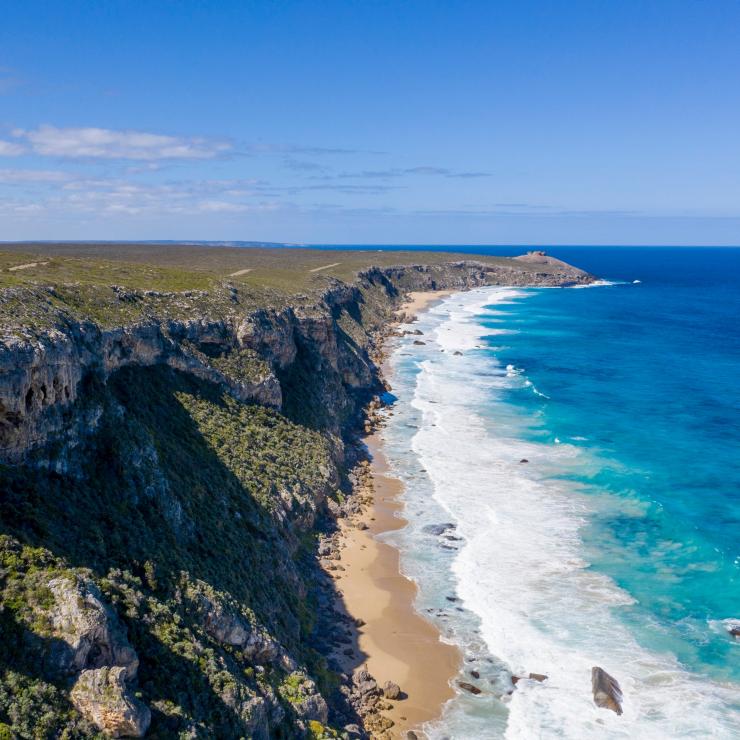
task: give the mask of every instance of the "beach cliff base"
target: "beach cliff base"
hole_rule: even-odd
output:
[[[356,646],[351,655],[339,654],[337,660],[345,671],[357,673],[358,658],[382,689],[387,682],[397,685],[401,693],[395,701],[383,696],[381,716],[392,720],[393,725],[385,729],[388,737],[405,738],[408,730],[413,730],[421,737],[420,725],[440,716],[443,704],[454,695],[449,681],[458,673],[461,657],[456,647],[441,642],[438,630],[415,610],[416,585],[400,572],[400,554],[397,549],[378,540],[377,535],[403,527],[406,522],[398,516],[404,505],[399,501],[402,483],[389,475],[380,440],[376,434],[366,439],[372,458],[372,502],[359,519],[342,529],[342,543],[332,576],[336,580],[338,597],[337,609],[347,613],[357,624]],[[384,731],[382,724],[375,731]]]

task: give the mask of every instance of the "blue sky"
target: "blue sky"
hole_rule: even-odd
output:
[[[740,244],[740,1],[730,0],[405,1],[141,0],[5,0],[0,7],[0,239],[234,239],[324,243]]]

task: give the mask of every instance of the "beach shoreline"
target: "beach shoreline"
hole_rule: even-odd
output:
[[[402,499],[403,483],[390,475],[381,436],[376,429],[363,440],[368,448],[370,480],[365,492],[370,501],[359,516],[342,522],[339,533],[338,560],[330,575],[334,579],[338,596],[336,608],[348,615],[356,625],[355,644],[363,659],[359,670],[356,655],[336,655],[336,659],[349,674],[365,668],[382,688],[388,680],[398,685],[402,692],[400,700],[388,701],[385,697],[380,704],[381,715],[394,723],[389,729],[378,725],[376,734],[383,737],[406,738],[409,730],[422,737],[421,725],[440,717],[445,703],[456,694],[450,682],[459,673],[462,657],[457,647],[443,642],[437,628],[415,609],[417,586],[400,571],[400,550],[378,539],[378,535],[404,527],[407,522],[400,515],[404,508]],[[445,290],[412,293],[396,315],[404,322],[433,303],[456,291]]]

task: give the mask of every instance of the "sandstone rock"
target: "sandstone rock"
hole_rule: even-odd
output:
[[[383,694],[387,699],[394,700],[398,700],[401,695],[401,690],[399,686],[391,681],[387,681],[383,686]]]
[[[292,705],[296,712],[302,719],[310,721],[316,721],[325,724],[328,722],[328,707],[324,699],[318,692],[314,686],[315,693],[309,695],[303,700]]]
[[[84,670],[75,683],[70,694],[71,701],[80,714],[110,737],[143,737],[148,728],[151,720],[150,710],[130,693],[126,686],[126,669],[122,667],[104,668]]]
[[[539,682],[543,682],[548,679],[548,676],[544,674],[533,673],[529,673],[528,677],[530,680],[534,680]]]
[[[269,635],[256,625],[250,624],[247,620],[230,608],[224,605],[217,597],[201,593],[198,598],[205,631],[218,642],[236,647],[241,648],[248,659],[256,663],[266,663],[275,659],[281,651],[279,646]]]
[[[478,695],[482,693],[481,689],[467,682],[458,681],[458,686],[462,689],[474,695]]]
[[[600,667],[592,667],[592,687],[595,704],[600,707],[610,709],[620,716],[622,713],[622,693],[618,681]]]
[[[54,598],[54,604],[48,614],[56,640],[50,654],[52,670],[68,674],[91,668],[100,668],[106,666],[120,666],[129,678],[134,678],[138,668],[138,657],[128,641],[123,627],[110,607],[103,602],[100,592],[93,583],[72,577],[60,576],[49,581],[48,587]]]

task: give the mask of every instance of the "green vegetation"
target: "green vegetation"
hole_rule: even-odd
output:
[[[314,692],[337,697],[340,678],[311,644],[323,604],[310,586],[316,543],[314,523],[325,498],[343,501],[342,440],[379,380],[368,358],[373,331],[388,317],[404,292],[441,281],[458,286],[467,273],[446,263],[464,256],[438,253],[200,247],[183,245],[8,244],[0,254],[0,327],[5,348],[5,406],[0,402],[0,431],[13,443],[33,439],[34,423],[47,423],[48,438],[18,463],[0,468],[0,738],[96,738],[96,731],[69,703],[71,677],[52,668],[61,637],[55,631],[56,595],[48,583],[65,575],[75,584],[92,582],[120,619],[139,658],[137,697],[152,710],[151,738],[250,737],[268,726],[275,737],[335,738],[337,731],[322,724],[326,708]],[[58,366],[39,369],[45,350],[61,337],[65,351],[51,357],[68,373],[82,372],[77,401],[68,405],[61,394],[45,405],[47,385],[59,382]],[[273,373],[281,385],[282,411],[238,401],[227,389],[271,379],[266,392],[278,394]],[[428,273],[411,268],[343,285],[368,267],[420,263],[436,266]],[[232,381],[218,385],[154,362],[171,362],[205,377]],[[511,265],[502,258],[479,258],[492,265]],[[16,365],[28,378],[15,384]],[[103,343],[100,329],[127,329],[108,334]],[[246,335],[257,349],[239,346]],[[522,271],[547,269],[518,263]],[[268,309],[288,309],[277,317]]]
[[[19,634],[19,640],[3,640],[0,661],[7,667],[0,681],[0,719],[19,737],[58,737],[62,733],[91,732],[65,699],[66,683],[43,671],[49,629],[40,616],[49,606],[48,580],[59,573],[88,573],[128,627],[129,638],[140,658],[139,681],[141,697],[154,711],[150,737],[204,736],[240,737],[249,725],[249,702],[278,668],[254,665],[238,650],[215,640],[205,631],[200,596],[226,604],[257,630],[261,624],[303,663],[317,663],[301,625],[301,605],[295,586],[298,571],[290,551],[291,532],[309,524],[319,496],[332,492],[336,474],[325,438],[268,409],[240,403],[213,386],[165,368],[133,369],[121,370],[108,385],[89,394],[86,403],[99,405],[103,412],[98,433],[89,439],[73,476],[30,465],[2,470],[0,559],[3,635]]]

